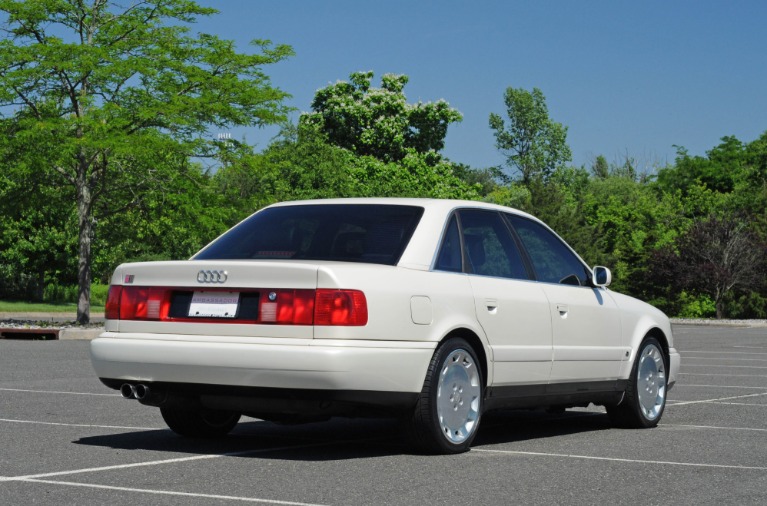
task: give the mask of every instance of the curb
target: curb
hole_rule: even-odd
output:
[[[59,340],[91,340],[96,338],[105,331],[104,327],[86,328],[75,328],[62,328],[59,334]]]

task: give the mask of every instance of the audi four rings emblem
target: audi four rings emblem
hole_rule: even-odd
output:
[[[197,275],[197,281],[200,283],[223,283],[227,281],[228,275],[227,271],[223,270],[200,270]]]

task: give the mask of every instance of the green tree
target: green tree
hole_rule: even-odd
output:
[[[406,157],[409,149],[418,153],[437,152],[442,149],[449,124],[461,121],[462,115],[443,100],[435,102],[408,104],[403,90],[409,79],[406,75],[384,74],[380,88],[371,87],[373,72],[351,73],[349,82],[342,81],[318,90],[311,105],[313,112],[303,114],[300,119],[301,125],[312,125],[325,134],[330,143],[349,150],[358,155],[375,157],[386,162],[399,161]]]
[[[328,142],[326,137],[312,126],[302,124],[298,128],[289,127],[262,153],[243,153],[241,157],[220,170],[215,177],[221,188],[245,215],[267,204],[284,200],[347,197],[397,196],[402,197],[477,198],[476,185],[465,182],[453,173],[454,166],[434,151],[420,153],[409,147],[404,157],[397,161],[385,161],[370,155],[360,156],[347,149]]]
[[[302,115],[297,126],[284,126],[280,136],[262,153],[242,152],[216,175],[219,186],[245,209],[253,210],[275,201],[295,199],[342,197],[383,196],[457,198],[478,198],[479,182],[461,179],[470,169],[456,166],[440,155],[449,123],[460,120],[460,115],[445,102],[408,104],[403,89],[408,80],[407,76],[385,74],[381,88],[370,88],[373,72],[353,73],[349,82],[340,82],[319,90],[312,104],[313,111]]]
[[[592,172],[595,177],[601,179],[605,179],[609,176],[610,172],[609,165],[606,159],[603,155],[598,155],[595,160],[592,166]]]
[[[46,174],[53,186],[70,186],[75,196],[78,222],[78,322],[89,321],[93,227],[99,202],[109,203],[111,194],[130,186],[134,195],[175,174],[159,172],[161,168],[172,168],[165,156],[184,161],[192,156],[207,156],[215,146],[207,140],[210,128],[225,128],[231,125],[262,125],[283,120],[286,110],[282,103],[287,94],[273,87],[261,67],[279,61],[292,54],[289,46],[274,46],[268,41],[253,41],[257,51],[253,54],[237,53],[234,43],[209,34],[190,34],[187,24],[216,12],[187,0],[144,0],[124,7],[116,2],[72,0],[0,0],[0,12],[5,13],[6,31],[0,43],[0,134],[11,146],[3,152]]]
[[[686,290],[709,296],[715,305],[717,319],[726,317],[726,300],[732,297],[736,291],[764,290],[767,273],[767,245],[758,241],[746,222],[732,217],[709,216],[706,220],[696,222],[676,243],[676,250],[667,247],[658,257],[654,270],[668,280],[677,291]]]
[[[504,96],[508,119],[508,126],[500,115],[494,113],[490,115],[489,123],[496,140],[496,147],[507,156],[506,166],[519,172],[523,184],[527,185],[534,179],[546,180],[555,170],[564,166],[572,157],[571,151],[566,141],[567,127],[550,119],[544,95],[539,88],[534,88],[532,92],[519,88],[508,87]]]

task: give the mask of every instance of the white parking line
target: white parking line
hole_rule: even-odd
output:
[[[0,391],[19,392],[29,393],[48,394],[80,395],[89,396],[102,396],[118,398],[122,398],[122,396],[118,394],[111,393],[98,393],[76,392],[56,391],[34,390],[24,389],[4,388],[0,388]]]
[[[127,469],[140,467],[157,466],[167,464],[172,464],[202,460],[214,459],[226,457],[250,455],[275,452],[289,450],[304,449],[332,445],[342,443],[338,441],[330,441],[311,444],[294,445],[253,450],[247,450],[217,454],[210,454],[142,462],[71,470],[12,477],[0,477],[0,482],[19,481],[24,481],[61,476]]]
[[[219,495],[158,490],[144,489],[112,486],[93,484],[34,479],[26,479],[18,481],[33,483],[39,483],[68,486],[118,491],[162,495],[221,500],[225,500],[266,504],[286,505],[295,506],[323,506],[318,504],[258,498]]]
[[[767,390],[767,387],[749,386],[725,385],[696,384],[677,383],[674,387],[695,387],[718,388],[743,389],[750,389]]]
[[[692,467],[749,470],[767,471],[767,467],[757,466],[748,466],[686,462],[664,461],[658,461],[646,460],[603,457],[584,455],[567,454],[536,452],[517,451],[509,450],[477,449],[473,447],[472,452],[493,453],[513,455],[551,457],[576,459],[585,460],[592,460],[657,465],[666,465]]]
[[[758,362],[763,363],[767,362],[767,358],[745,358],[723,357],[692,357],[685,355],[685,361],[690,360],[707,361],[705,360],[718,361],[724,360],[731,361],[736,361],[741,362],[745,361],[750,362]]]
[[[691,353],[708,354],[712,354],[720,356],[720,355],[725,354],[750,355],[767,355],[767,352],[738,352],[716,351],[694,350],[687,350],[681,353],[684,357],[688,357]]]
[[[713,376],[736,377],[759,378],[767,377],[767,375],[737,375],[717,373],[679,373],[679,375],[705,376]]]
[[[27,424],[34,424],[54,426],[58,426],[88,428],[98,428],[128,430],[162,430],[166,428],[150,427],[119,426],[105,425],[83,424],[77,424],[57,422],[49,422],[26,420],[10,419],[0,418],[0,422]]]
[[[713,402],[713,404],[729,405],[740,406],[746,406],[763,407],[767,407],[767,404],[746,403],[726,402]]]
[[[722,367],[733,368],[756,369],[767,369],[767,366],[748,366],[740,365],[742,366],[734,365],[730,365],[702,364],[696,365],[685,363],[681,366],[686,368],[689,367],[717,367],[721,368]]]
[[[748,431],[763,432],[767,432],[767,429],[759,428],[737,427],[708,426],[701,425],[681,424],[672,424],[662,423],[657,427],[661,428],[674,427],[680,427],[700,429],[720,430],[727,431]]]
[[[718,398],[714,399],[699,400],[695,401],[684,401],[680,402],[668,401],[665,407],[674,407],[684,405],[699,404],[710,403],[714,403],[720,401],[739,399],[746,398],[763,396],[767,395],[767,392],[763,392],[765,393],[751,394],[738,396]]]

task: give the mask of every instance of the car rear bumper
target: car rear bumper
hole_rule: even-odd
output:
[[[130,382],[164,382],[307,390],[344,390],[417,393],[421,391],[428,366],[437,343],[413,342],[346,341],[276,339],[273,344],[264,339],[259,342],[216,342],[213,336],[202,341],[199,336],[123,334],[107,332],[91,342],[91,358],[95,371],[100,378]]]

